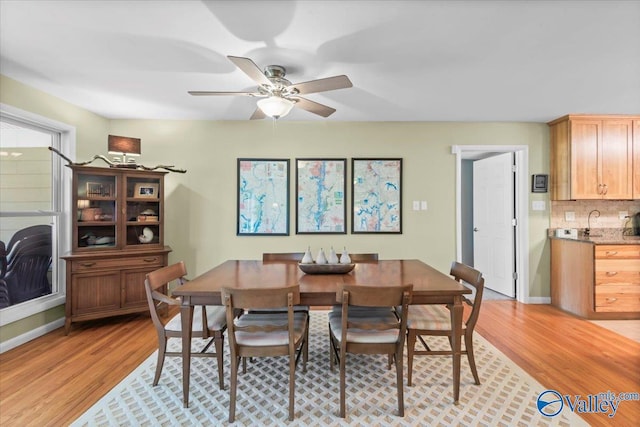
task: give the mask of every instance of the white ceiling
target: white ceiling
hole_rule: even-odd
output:
[[[640,114],[640,1],[196,1],[147,0],[143,1],[26,1],[0,0],[0,73],[109,118],[245,120],[255,111],[255,97],[191,97],[187,90],[239,91],[255,89],[255,84],[225,57],[229,55],[251,57],[261,68],[272,63],[287,67],[287,77],[294,83],[346,73],[355,87],[305,96],[309,99],[338,109],[328,120],[298,109],[282,120],[393,121],[547,121],[568,113]]]

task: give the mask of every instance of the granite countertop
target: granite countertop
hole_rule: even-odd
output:
[[[568,236],[556,236],[555,233],[556,229],[548,229],[548,235],[550,238],[557,239],[574,240],[587,243],[600,244],[640,244],[640,235],[629,235],[625,229],[621,228],[602,228],[598,229],[591,229],[589,235],[585,235],[585,229],[578,229],[577,237],[573,238]]]

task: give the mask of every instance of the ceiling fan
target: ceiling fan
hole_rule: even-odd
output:
[[[335,109],[299,96],[300,95],[353,87],[352,83],[346,75],[342,75],[293,84],[285,78],[286,70],[282,65],[266,65],[264,72],[249,58],[232,56],[227,56],[236,66],[259,85],[255,91],[228,92],[214,91],[187,91],[194,96],[249,96],[262,98],[257,103],[257,107],[250,119],[262,119],[268,116],[276,119],[286,116],[294,106],[326,118],[334,113]]]

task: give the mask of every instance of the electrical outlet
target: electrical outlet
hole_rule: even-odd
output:
[[[575,221],[575,212],[571,211],[565,211],[565,221]]]
[[[627,218],[628,216],[628,211],[619,211],[619,219],[623,220]]]

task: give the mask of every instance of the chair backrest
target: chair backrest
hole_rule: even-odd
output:
[[[6,247],[7,253],[10,253],[17,242],[28,236],[33,236],[45,234],[51,236],[52,229],[51,225],[36,225],[27,227],[20,230],[14,233]]]
[[[304,256],[304,252],[296,252],[292,253],[263,253],[262,261],[296,261],[300,262]]]
[[[363,253],[359,254],[350,254],[351,261],[355,263],[355,262],[359,263],[368,262],[377,262],[378,260],[378,253]]]
[[[6,283],[11,304],[16,304],[51,293],[51,284],[48,277],[48,273],[52,262],[52,246],[51,233],[46,234],[38,234],[26,235],[16,242],[6,259],[6,267],[2,261],[4,272],[4,279]]]
[[[294,337],[293,322],[294,315],[293,306],[300,303],[300,289],[298,284],[293,286],[279,287],[243,288],[225,288],[221,289],[223,303],[226,308],[228,334],[230,346],[234,355],[237,345],[236,336],[236,332],[240,331],[249,332],[263,332],[288,331],[289,337],[287,347],[291,346],[291,351],[293,348]],[[238,309],[244,309],[248,310],[253,309],[281,308],[287,306],[287,323],[283,322],[279,324],[267,321],[265,323],[253,322],[248,326],[242,327],[238,327],[234,321]]]
[[[342,305],[343,332],[344,337],[346,338],[346,329],[352,328],[372,330],[399,329],[400,331],[399,339],[403,344],[406,331],[406,327],[408,307],[411,301],[413,285],[397,286],[374,286],[352,285],[340,285],[336,294],[336,301]],[[399,310],[400,321],[389,324],[381,325],[380,323],[370,324],[367,319],[360,316],[355,316],[352,320],[348,315],[349,306],[370,307],[394,307],[401,306],[403,310]]]
[[[145,281],[145,289],[151,317],[154,324],[159,333],[164,333],[164,324],[161,320],[159,310],[164,304],[171,305],[180,305],[180,301],[167,295],[169,292],[168,287],[171,282],[177,282],[180,286],[186,281],[185,277],[187,273],[184,262],[180,262],[161,268],[146,274]],[[166,293],[160,292],[160,289],[167,284]]]
[[[466,327],[469,329],[473,329],[478,319],[483,293],[484,285],[484,279],[481,272],[467,265],[454,261],[451,266],[450,275],[463,284],[467,284],[474,289],[473,301],[465,297],[465,302],[472,306],[471,314],[469,316],[466,322]]]

